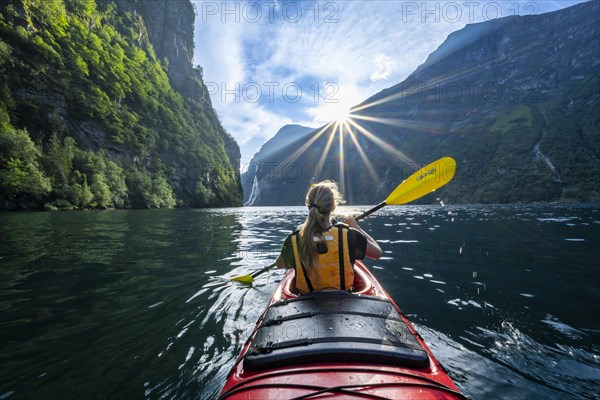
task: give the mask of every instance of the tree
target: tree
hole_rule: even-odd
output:
[[[50,181],[40,169],[39,161],[41,153],[39,148],[36,147],[25,130],[18,130],[11,128],[4,124],[0,130],[0,198],[10,201],[14,201],[18,196],[32,196],[40,198],[46,196],[51,189]]]

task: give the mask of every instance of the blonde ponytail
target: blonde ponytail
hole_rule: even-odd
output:
[[[306,196],[305,203],[309,210],[306,220],[300,232],[300,258],[307,269],[316,268],[315,262],[316,258],[316,244],[313,238],[316,236],[321,237],[325,229],[329,228],[329,216],[335,209],[337,205],[342,203],[342,197],[335,182],[329,181],[325,181],[312,185]]]

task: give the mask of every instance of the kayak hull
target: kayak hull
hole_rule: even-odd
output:
[[[406,317],[363,263],[355,263],[355,290],[352,294],[340,291],[322,292],[301,296],[295,291],[294,273],[290,270],[284,276],[228,377],[221,394],[220,399],[244,399],[341,398],[371,398],[441,400],[465,399],[453,382]]]

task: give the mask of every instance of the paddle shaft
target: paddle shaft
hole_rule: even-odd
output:
[[[356,217],[355,218],[356,222],[357,221],[364,218],[382,208],[388,204],[384,201],[374,207],[368,210]]]
[[[251,274],[249,275],[252,276],[254,278],[266,272],[276,266],[276,262],[273,262],[275,263],[270,264],[258,271]]]

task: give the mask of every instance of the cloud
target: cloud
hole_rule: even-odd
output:
[[[222,104],[218,111],[223,121],[223,115],[227,115],[227,120],[226,127],[227,131],[235,137],[242,151],[242,156],[241,165],[247,165],[253,156],[263,143],[272,137],[279,129],[285,125],[293,123],[292,119],[286,117],[270,111],[265,107],[255,104],[240,102],[242,103],[230,103]]]
[[[387,80],[392,72],[396,67],[396,62],[389,57],[383,54],[379,54],[374,58],[373,63],[376,67],[376,71],[372,74],[371,73],[370,79],[373,81],[383,80]]]

